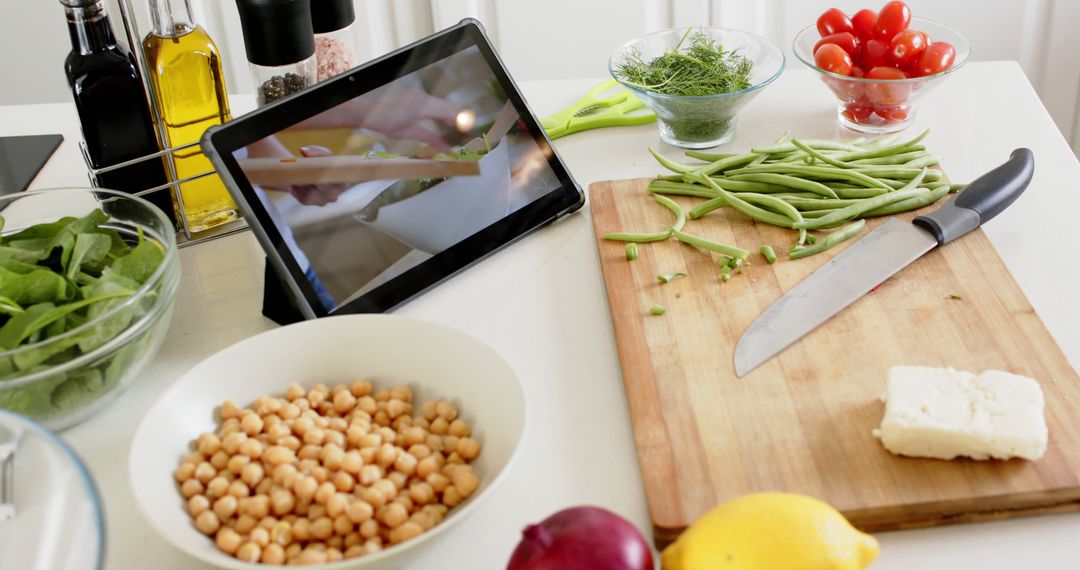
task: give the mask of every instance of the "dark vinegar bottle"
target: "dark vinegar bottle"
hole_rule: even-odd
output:
[[[94,168],[102,168],[158,152],[159,146],[139,72],[132,55],[117,42],[101,0],[59,0],[65,8],[72,48],[65,62],[66,75],[73,94],[90,160]],[[162,159],[153,159],[99,175],[99,186],[133,193],[164,184],[168,181]],[[170,191],[162,190],[144,196],[175,221]]]

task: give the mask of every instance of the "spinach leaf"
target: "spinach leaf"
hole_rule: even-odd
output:
[[[29,330],[35,321],[55,307],[52,303],[46,302],[28,306],[23,312],[12,317],[0,330],[0,349],[9,350],[15,348],[26,338],[30,336],[33,330]]]
[[[164,259],[164,254],[160,246],[155,242],[147,240],[141,240],[139,244],[128,254],[120,258],[102,273],[102,278],[115,275],[130,279],[141,285],[147,281]]]
[[[96,233],[80,233],[76,238],[71,259],[67,267],[66,276],[71,279],[75,279],[84,268],[89,272],[100,273],[104,262],[111,249],[111,241],[108,236]]]
[[[71,299],[74,293],[68,282],[63,276],[46,269],[39,269],[23,274],[12,271],[6,267],[0,266],[0,296],[6,297],[22,305],[28,305],[47,302],[61,302]]]

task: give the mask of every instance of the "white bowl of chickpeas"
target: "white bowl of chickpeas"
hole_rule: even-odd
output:
[[[145,416],[131,445],[130,474],[135,496],[148,521],[172,544],[196,558],[223,568],[251,568],[257,564],[317,564],[328,569],[406,566],[405,559],[473,511],[507,471],[519,447],[525,425],[526,407],[522,385],[506,361],[484,344],[453,329],[420,320],[390,315],[350,315],[304,322],[263,333],[232,346],[196,365],[171,386]]]

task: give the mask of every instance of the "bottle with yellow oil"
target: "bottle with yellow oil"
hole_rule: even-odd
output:
[[[207,128],[231,120],[220,55],[212,39],[192,18],[189,0],[149,0],[153,30],[145,38],[143,44],[148,72],[157,101],[164,146],[175,147],[197,142]],[[237,206],[217,174],[179,185],[179,197],[174,193],[174,205],[179,219],[182,212],[190,231],[199,232],[238,218]],[[197,146],[174,154],[175,174],[178,180],[212,170],[212,164]]]

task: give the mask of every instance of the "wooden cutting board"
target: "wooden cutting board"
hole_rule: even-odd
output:
[[[671,223],[672,215],[647,194],[648,179],[596,182],[588,189],[643,479],[657,544],[661,548],[711,507],[741,494],[762,491],[785,491],[813,495],[839,508],[856,526],[871,532],[1071,510],[1080,507],[1080,381],[981,230],[926,255],[776,357],[741,379],[735,377],[732,360],[736,341],[753,319],[795,284],[855,240],[818,255],[793,262],[785,257],[795,232],[753,222],[726,207],[685,226],[688,233],[753,250],[749,265],[727,283],[721,283],[717,255],[673,241],[639,245],[639,259],[627,262],[623,243],[602,240],[604,234],[620,231],[660,231]],[[1004,369],[1038,379],[1045,393],[1050,439],[1047,454],[1038,462],[911,459],[890,455],[871,434],[883,415],[882,395],[890,365],[951,366],[966,370]],[[781,260],[769,266],[757,252],[760,244],[772,244]],[[690,275],[661,286],[656,275],[680,271]],[[654,316],[647,310],[655,303],[667,308],[666,315]],[[701,199],[675,198],[687,209]]]

